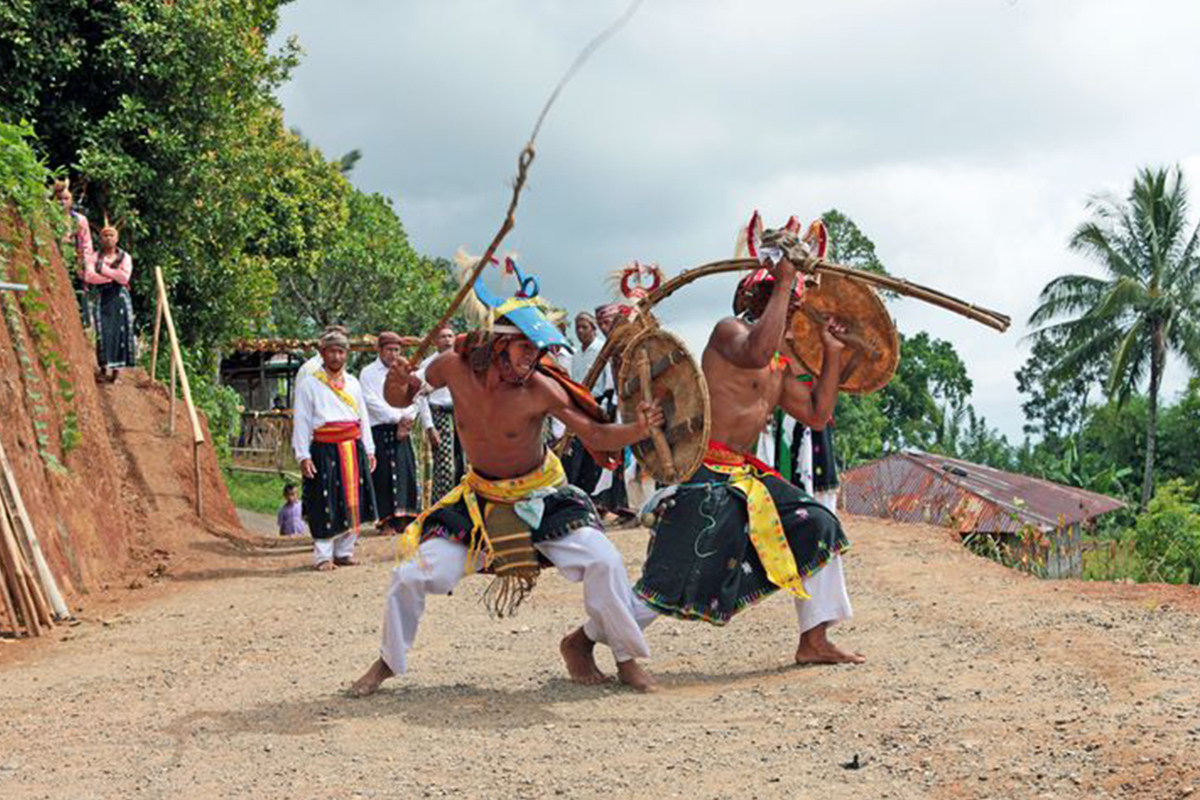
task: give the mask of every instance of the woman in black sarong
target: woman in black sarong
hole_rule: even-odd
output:
[[[84,278],[86,283],[94,288],[92,295],[92,315],[96,338],[98,377],[108,382],[116,381],[119,368],[134,367],[136,358],[132,302],[128,287],[132,271],[132,258],[118,247],[119,234],[114,226],[107,224],[101,230],[101,249],[86,267]]]

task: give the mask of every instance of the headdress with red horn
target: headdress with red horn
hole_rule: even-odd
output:
[[[827,230],[820,219],[814,220],[801,237],[802,224],[795,215],[791,216],[781,229],[765,229],[759,212],[755,210],[748,224],[740,231],[735,248],[735,258],[751,257],[765,265],[750,272],[740,281],[734,300],[734,309],[737,314],[743,313],[751,307],[750,296],[769,287],[775,280],[769,268],[780,261],[786,253],[783,240],[787,238],[798,239],[803,252],[812,260],[824,258],[828,244]],[[803,281],[798,281],[795,290],[795,300],[799,301],[803,293]]]

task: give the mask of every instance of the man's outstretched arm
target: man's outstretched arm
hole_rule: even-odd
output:
[[[572,403],[564,389],[552,380],[542,376],[544,380],[538,381],[547,403],[547,413],[560,421],[589,448],[595,451],[606,452],[616,451],[647,438],[652,427],[662,427],[664,420],[663,412],[657,403],[640,403],[638,409],[638,420],[632,423],[603,423],[595,421]]]

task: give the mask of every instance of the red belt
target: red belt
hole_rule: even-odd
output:
[[[758,471],[783,478],[776,470],[753,456],[734,450],[727,445],[716,440],[709,440],[703,462],[707,466],[739,467],[748,465]]]
[[[314,441],[321,443],[334,444],[356,440],[360,437],[360,423],[356,421],[345,421],[341,422],[333,422],[323,425],[315,430],[313,435]]]

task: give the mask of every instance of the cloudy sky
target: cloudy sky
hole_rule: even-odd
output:
[[[1126,191],[1139,166],[1177,164],[1200,182],[1200,46],[1200,3],[1184,0],[856,0],[839,3],[782,0],[647,0],[629,26],[597,53],[564,92],[546,123],[509,245],[540,279],[544,296],[575,311],[606,299],[605,273],[632,259],[657,262],[669,273],[731,255],[736,231],[757,207],[771,225],[794,213],[806,221],[833,207],[849,215],[874,242],[889,271],[1010,314],[1018,323],[1004,336],[913,300],[891,306],[901,331],[925,330],[955,343],[975,383],[974,403],[992,425],[1019,440],[1021,418],[1013,374],[1027,354],[1024,323],[1042,286],[1058,273],[1095,271],[1064,246],[1073,228],[1086,218],[1089,195]],[[288,120],[332,156],[359,147],[365,155],[352,176],[358,187],[392,196],[414,245],[426,253],[449,256],[461,245],[480,253],[502,220],[517,156],[550,89],[584,43],[624,10],[627,0],[297,0],[283,10],[279,36],[297,36],[307,55],[281,95]],[[699,350],[714,320],[727,311],[733,278],[696,283],[660,307],[660,318]],[[1167,379],[1172,394],[1184,383],[1180,369]]]

